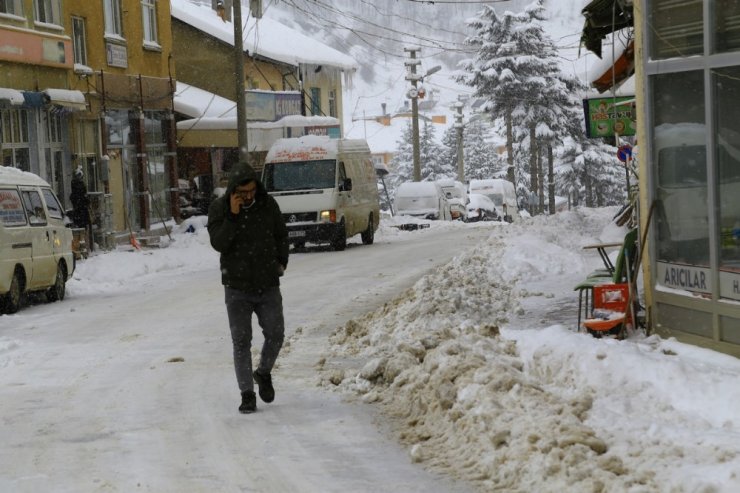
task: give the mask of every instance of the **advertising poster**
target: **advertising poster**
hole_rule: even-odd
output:
[[[589,138],[617,136],[634,136],[636,132],[635,96],[624,96],[622,97],[607,97],[583,100],[586,123],[586,131]]]

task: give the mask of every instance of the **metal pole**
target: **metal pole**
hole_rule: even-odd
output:
[[[463,103],[459,100],[455,105],[458,113],[455,115],[456,121],[455,125],[457,129],[457,173],[458,181],[464,184],[464,151],[463,147],[464,143],[463,133],[464,129],[462,112],[463,108]]]
[[[242,23],[241,6],[241,0],[233,0],[234,45],[236,89],[237,115],[237,122],[239,153],[239,160],[248,162],[248,158],[249,154],[248,149],[247,121],[246,104],[245,81],[244,57]]]
[[[420,160],[419,125],[418,120],[418,93],[417,84],[419,77],[417,74],[417,66],[422,62],[416,58],[416,52],[421,50],[419,47],[408,47],[403,50],[409,53],[410,60],[405,63],[409,70],[406,79],[412,83],[412,88],[408,96],[410,97],[412,105],[412,133],[413,155],[413,181],[421,181]]]

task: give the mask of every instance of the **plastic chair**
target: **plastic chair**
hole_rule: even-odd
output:
[[[578,327],[581,328],[581,318],[584,308],[587,315],[594,310],[594,288],[599,285],[606,284],[622,284],[634,278],[634,261],[636,257],[637,249],[637,236],[638,232],[636,228],[629,231],[625,236],[622,246],[619,251],[614,267],[614,271],[610,277],[589,277],[574,287],[574,291],[579,291],[578,320]]]

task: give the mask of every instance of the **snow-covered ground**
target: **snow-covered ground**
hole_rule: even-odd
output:
[[[595,252],[580,247],[598,240],[618,240],[624,231],[608,223],[615,209],[581,210],[533,218],[513,224],[433,223],[430,228],[411,232],[398,230],[399,218],[384,220],[373,247],[351,243],[344,253],[319,248],[293,254],[283,285],[288,340],[275,372],[277,400],[254,415],[240,416],[216,257],[198,217],[180,226],[168,248],[141,252],[119,251],[94,256],[79,264],[64,303],[33,305],[12,316],[0,316],[0,491],[466,491],[469,484],[483,491],[599,491],[740,492],[740,361],[720,353],[636,333],[627,340],[598,339],[574,332],[577,296],[571,287],[601,262]],[[191,223],[198,228],[194,234],[182,232]],[[378,432],[372,417],[385,424]]]

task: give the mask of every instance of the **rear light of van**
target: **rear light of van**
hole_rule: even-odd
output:
[[[336,221],[336,210],[325,210],[320,212],[320,221],[323,222],[328,222],[335,223]]]

